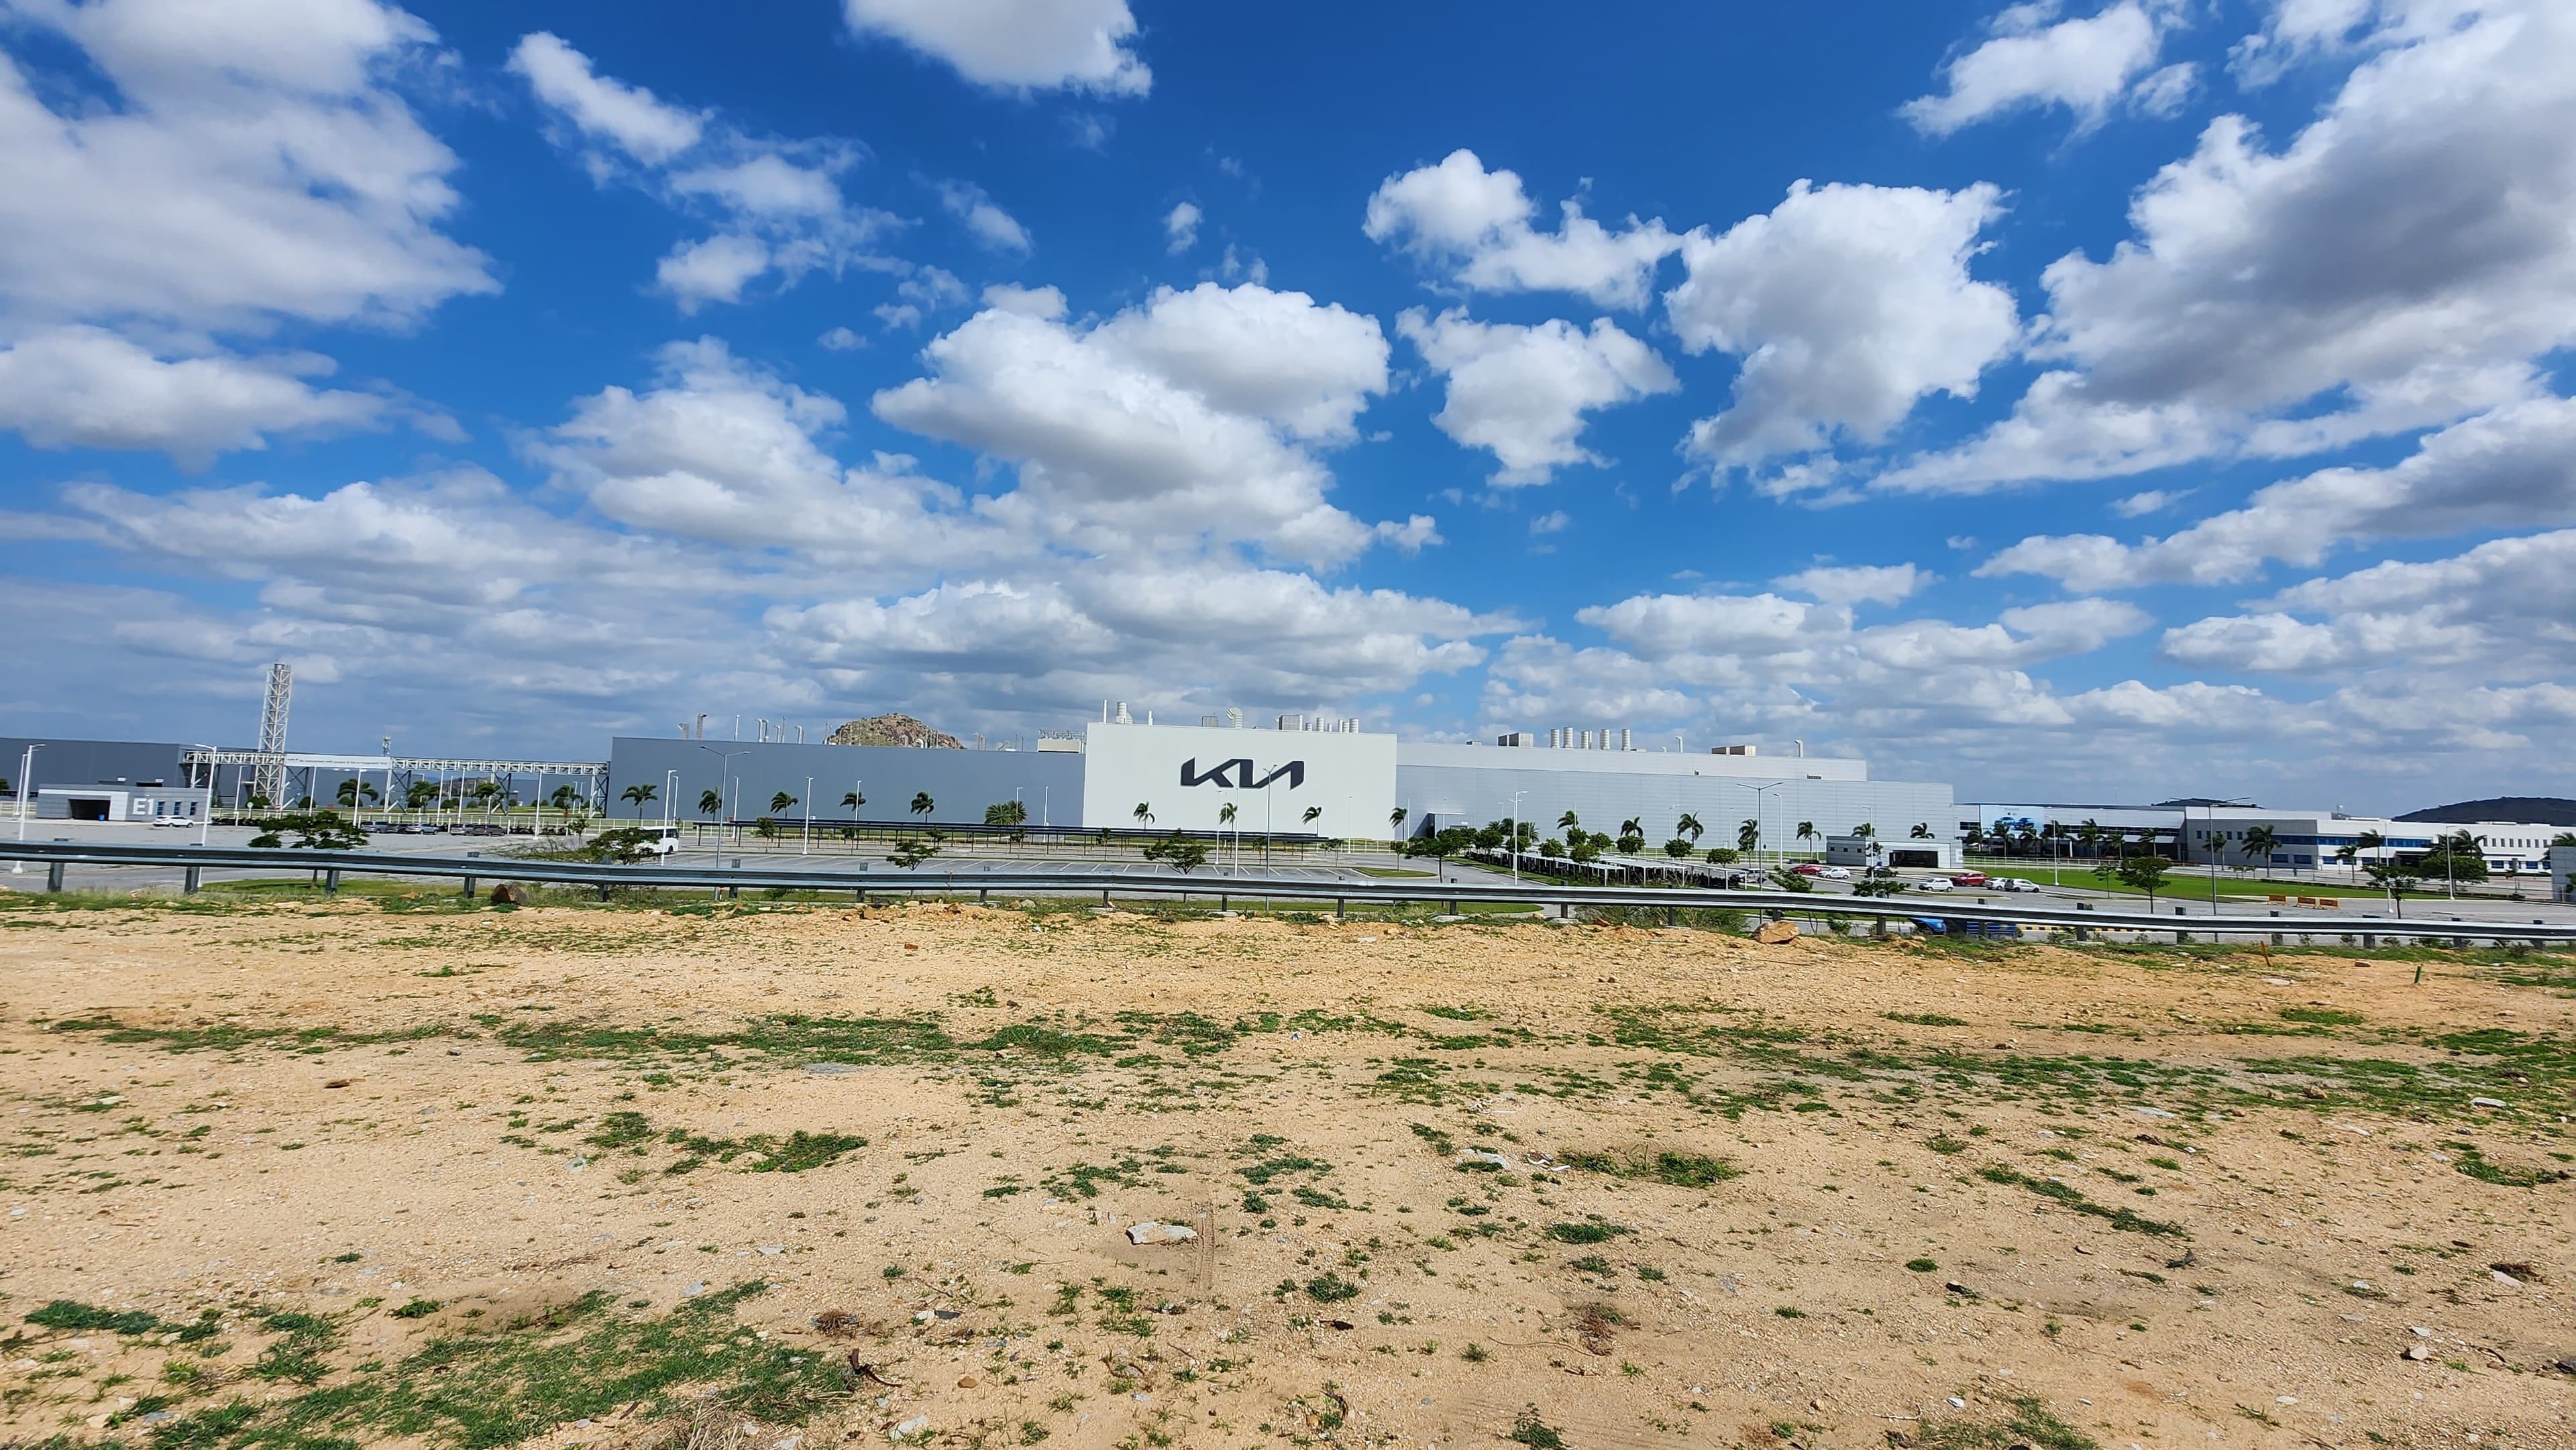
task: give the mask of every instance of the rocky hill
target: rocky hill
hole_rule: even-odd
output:
[[[2456,803],[2413,812],[2394,818],[2403,821],[2506,821],[2524,823],[2541,823],[2564,827],[2576,827],[2576,800],[2546,797],[2498,797]]]
[[[934,730],[924,722],[903,713],[886,713],[874,717],[846,722],[833,731],[827,743],[837,745],[866,746],[901,746],[925,748],[962,749],[962,743],[953,736]]]

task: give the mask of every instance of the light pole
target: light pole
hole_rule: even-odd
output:
[[[1514,791],[1509,798],[1512,809],[1508,822],[1508,829],[1512,876],[1515,883],[1519,882],[1518,869],[1518,859],[1520,852],[1520,801],[1527,791]]]
[[[208,747],[208,760],[202,785],[204,797],[200,821],[200,848],[209,845],[214,780],[217,767],[212,762],[212,748]],[[390,795],[390,776],[387,789]]]
[[[2249,799],[2232,799],[2223,801],[2208,801],[2203,803],[2205,824],[2203,845],[2210,851],[2209,873],[2210,895],[2210,915],[2218,915],[2217,870],[2219,851],[2215,843],[2214,814],[2216,808],[2221,805],[2233,807],[2251,807],[2254,803]]]
[[[805,809],[801,855],[810,855],[812,812],[812,777],[807,777],[805,781],[804,805]]]
[[[720,778],[720,795],[729,793],[734,805],[738,809],[738,785],[732,779],[730,773],[730,762],[732,758],[749,752],[738,751],[726,752],[718,750],[714,747],[701,744],[698,748],[709,753],[718,754],[722,763]],[[722,844],[720,829],[719,836],[719,850]]]
[[[35,752],[43,747],[43,743],[31,743],[23,753],[20,773],[17,832],[17,840],[23,844],[26,834],[26,824],[30,798],[32,762]],[[13,863],[12,874],[24,874],[24,861]]]
[[[1780,788],[1789,782],[1775,781],[1768,785],[1745,787],[1756,795],[1757,805],[1755,820],[1756,830],[1756,844],[1754,866],[1757,874],[1761,869],[1760,847],[1763,840],[1767,839],[1766,805],[1768,791]]]
[[[675,835],[676,829],[675,814],[678,770],[669,768],[666,772],[665,811],[665,829],[666,833]]]

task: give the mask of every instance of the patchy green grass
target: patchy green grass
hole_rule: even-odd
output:
[[[2099,1443],[2056,1416],[2038,1396],[2007,1397],[1998,1408],[2005,1412],[2000,1419],[1966,1412],[1925,1421],[1912,1438],[1919,1450],[2008,1450],[2021,1445],[2036,1450],[2100,1450]]]
[[[2190,1238],[2178,1225],[2145,1218],[2126,1208],[2113,1209],[2093,1201],[2076,1188],[2059,1180],[2033,1177],[2007,1165],[1992,1165],[1979,1171],[1979,1177],[2000,1185],[2018,1185],[2063,1204],[2077,1212],[2103,1219],[2116,1229],[2164,1237]]]
[[[1705,1155],[1668,1150],[1649,1151],[1638,1149],[1620,1153],[1580,1151],[1566,1154],[1563,1161],[1567,1166],[1623,1179],[1639,1179],[1690,1188],[1707,1187],[1742,1176],[1743,1171],[1726,1160]]]
[[[677,1415],[691,1402],[683,1387],[712,1386],[720,1404],[770,1424],[797,1424],[844,1398],[843,1371],[833,1358],[788,1346],[735,1340],[735,1307],[764,1289],[754,1282],[693,1299],[660,1318],[625,1318],[613,1310],[611,1297],[601,1292],[489,1332],[442,1337],[392,1366],[266,1403],[237,1399],[154,1426],[149,1435],[150,1450],[242,1450],[254,1446],[301,1450],[411,1438],[463,1450],[512,1445],[583,1418],[606,1419],[633,1405],[645,1421]]]

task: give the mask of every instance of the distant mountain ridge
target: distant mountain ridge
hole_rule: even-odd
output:
[[[934,730],[924,722],[903,713],[888,713],[873,717],[846,722],[833,731],[828,740],[829,744],[853,746],[901,746],[922,748],[963,749],[962,743],[953,736]]]
[[[2548,797],[2501,797],[2469,801],[2425,809],[2394,817],[2402,821],[2441,821],[2456,822],[2503,821],[2576,827],[2576,800]]]

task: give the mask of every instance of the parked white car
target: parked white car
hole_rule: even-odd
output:
[[[1828,866],[1821,871],[1820,875],[1823,879],[1840,880],[1851,880],[1853,873],[1847,868],[1839,866]]]
[[[1916,882],[1914,889],[1925,892],[1948,893],[1955,890],[1953,884],[1945,878],[1932,877]]]

